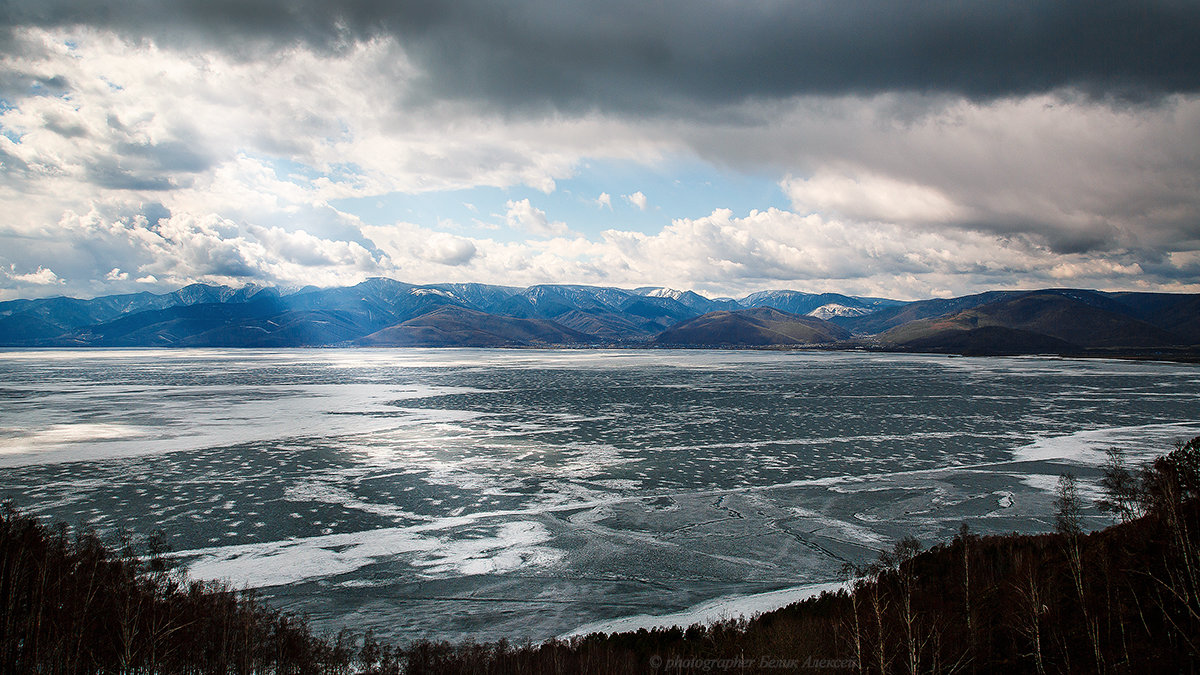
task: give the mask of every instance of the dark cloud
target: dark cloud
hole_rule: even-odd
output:
[[[30,170],[28,164],[21,158],[0,148],[0,168],[6,181],[18,178],[23,179],[27,178]]]
[[[86,163],[85,172],[88,180],[98,186],[110,189],[155,191],[171,190],[192,185],[194,181],[193,174],[201,173],[214,165],[214,159],[182,141],[170,140],[159,143],[120,141],[112,145],[112,153],[93,158]]]
[[[120,190],[163,191],[175,189],[180,186],[168,177],[153,175],[143,175],[129,171],[121,167],[118,159],[106,157],[92,161],[85,168],[86,179],[92,184],[103,188]]]
[[[199,173],[211,168],[214,163],[213,158],[195,148],[177,139],[154,144],[141,142],[119,142],[114,147],[115,151],[123,157],[140,159],[149,170],[157,172],[170,172]]]
[[[60,116],[56,115],[45,115],[43,118],[43,127],[65,138],[85,138],[90,135],[88,130],[80,124],[67,120]]]
[[[8,99],[34,95],[60,97],[67,93],[70,88],[70,84],[63,76],[46,77],[13,70],[0,73],[0,98]],[[29,52],[23,52],[29,56]]]
[[[160,220],[165,220],[171,218],[171,212],[164,204],[157,202],[152,202],[141,205],[140,214],[151,227],[157,225]]]
[[[1020,232],[1040,231],[1040,238],[1045,241],[1050,251],[1059,255],[1100,253],[1118,249],[1122,242],[1121,233],[1108,223],[1094,225],[1087,229],[1055,228],[1039,222],[1033,222],[1026,225]]]
[[[835,2],[738,2],[679,0],[570,3],[554,0],[341,1],[295,0],[11,0],[0,6],[0,24],[54,26],[82,24],[111,28],[129,36],[151,38],[163,45],[214,45],[242,55],[302,43],[330,51],[377,35],[392,35],[429,76],[424,94],[439,97],[483,98],[506,106],[547,105],[569,109],[606,108],[637,109],[725,103],[806,94],[868,94],[887,91],[952,94],[984,99],[1065,89],[1108,100],[1141,101],[1200,88],[1200,3],[1176,0],[1064,0],[877,2],[842,0]]]

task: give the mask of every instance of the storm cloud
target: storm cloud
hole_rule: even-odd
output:
[[[299,44],[332,52],[378,37],[393,37],[426,77],[410,103],[425,97],[480,100],[508,107],[549,106],[560,109],[680,111],[685,107],[809,95],[868,95],[884,92],[942,93],[982,100],[1068,89],[1089,97],[1118,101],[1144,101],[1200,88],[1200,3],[1176,0],[1093,0],[986,2],[935,0],[914,3],[853,0],[818,2],[683,0],[593,2],[448,0],[442,2],[366,0],[331,2],[313,0],[11,0],[0,6],[0,23],[8,28],[88,26],[109,29],[132,39],[150,38],[163,47],[214,46],[249,57]]]

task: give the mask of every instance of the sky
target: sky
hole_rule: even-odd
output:
[[[1200,293],[1200,2],[1176,0],[926,0],[657,0],[590,2],[567,0],[7,0],[0,4],[0,299],[169,291],[191,282],[334,287],[381,275],[412,283],[477,282],[518,286],[547,283],[692,289],[715,298],[777,288],[920,300],[997,289],[1059,287]]]

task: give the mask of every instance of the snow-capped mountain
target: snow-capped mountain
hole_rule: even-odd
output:
[[[835,317],[854,317],[863,316],[872,313],[875,309],[864,307],[852,307],[837,303],[828,303],[806,313],[807,316],[828,320]]]

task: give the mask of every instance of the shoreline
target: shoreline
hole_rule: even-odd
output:
[[[1200,347],[1180,347],[1172,352],[1128,350],[1086,350],[1078,352],[986,352],[895,349],[857,344],[731,345],[659,345],[644,343],[614,343],[585,344],[507,345],[362,345],[347,343],[320,345],[298,345],[269,347],[237,345],[175,346],[0,345],[0,353],[88,351],[103,352],[141,351],[178,352],[216,350],[256,351],[325,350],[377,351],[410,349],[431,350],[578,351],[695,351],[808,352],[957,357],[972,358],[1032,358],[1127,361],[1181,364],[1200,364]]]

